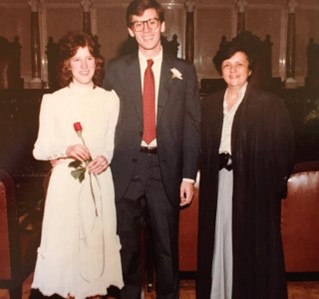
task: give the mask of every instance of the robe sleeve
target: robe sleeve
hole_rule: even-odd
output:
[[[192,64],[188,70],[185,74],[185,78],[182,79],[187,81],[187,87],[185,93],[185,108],[183,142],[183,155],[184,159],[183,168],[183,178],[189,178],[195,180],[198,167],[198,159],[200,151],[200,125],[201,117],[200,108],[201,110],[197,79],[195,68]]]
[[[278,99],[278,104],[274,111],[274,121],[276,124],[274,131],[274,143],[273,141],[274,151],[273,156],[275,161],[274,162],[274,166],[276,170],[277,182],[277,193],[280,198],[286,198],[287,194],[287,182],[291,173],[293,167],[294,155],[294,136],[293,129],[290,117],[286,108],[282,102]]]

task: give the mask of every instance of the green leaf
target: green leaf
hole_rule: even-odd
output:
[[[82,161],[76,160],[73,161],[68,164],[69,167],[77,168],[80,167],[82,163],[80,162]]]
[[[79,179],[80,182],[82,182],[84,178],[84,174],[86,170],[84,167],[80,167],[82,168],[78,168],[72,171],[71,170],[71,174],[75,179]]]
[[[80,173],[79,178],[80,183],[84,180],[85,176],[85,169],[86,171],[85,167],[84,170]]]

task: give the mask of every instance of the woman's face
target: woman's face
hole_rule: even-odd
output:
[[[222,76],[229,87],[234,87],[239,88],[243,86],[247,81],[251,73],[251,70],[249,70],[249,62],[245,53],[243,52],[236,52],[233,56],[228,59],[224,60],[221,67],[222,71]]]
[[[79,85],[89,85],[93,83],[92,79],[94,75],[96,66],[95,62],[95,58],[90,54],[88,47],[79,47],[76,53],[70,60],[70,69],[72,73],[73,79],[73,83]]]

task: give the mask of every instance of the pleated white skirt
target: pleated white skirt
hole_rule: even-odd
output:
[[[41,244],[38,250],[38,255],[32,288],[38,289],[46,296],[57,294],[63,297],[73,296],[77,299],[83,299],[89,296],[104,295],[108,286],[113,285],[121,288],[123,284],[121,267],[119,238],[116,232],[116,218],[113,183],[111,171],[108,169],[96,177],[92,176],[92,182],[94,191],[95,205],[92,196],[89,177],[86,177],[82,183],[72,177],[67,161],[56,166],[51,176],[47,194],[42,230]],[[97,216],[95,211],[95,206],[99,215]]]

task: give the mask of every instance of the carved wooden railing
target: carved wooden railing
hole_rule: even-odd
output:
[[[38,129],[38,117],[42,95],[51,91],[45,90],[22,90],[20,91],[0,90],[0,118],[1,122],[0,137],[1,144],[0,151],[0,168],[9,173],[13,178],[17,187],[17,200],[22,210],[30,204],[43,199],[43,178],[50,168],[49,162],[41,162],[34,159],[32,153],[34,142],[36,141]],[[293,90],[280,89],[279,95],[286,105],[291,116],[295,131],[296,139],[296,161],[318,160],[319,156],[319,90],[301,88]],[[202,97],[206,97],[206,93],[202,93]]]
[[[303,88],[291,89],[277,88],[272,91],[279,96],[285,104],[290,115],[295,133],[295,161],[297,162],[304,161],[319,160],[319,89],[313,89]],[[225,87],[224,79],[203,79],[201,86],[201,98],[204,98],[211,93]],[[277,77],[273,80],[277,81]]]
[[[20,68],[20,56],[21,46],[19,42],[19,38],[16,36],[13,42],[9,42],[6,38],[0,36],[0,89],[23,89],[23,80],[20,76],[21,71]]]
[[[316,43],[312,37],[309,41],[307,49],[307,75],[305,79],[305,86],[308,88],[319,88],[319,43]]]
[[[16,193],[19,210],[21,214],[31,206],[35,206],[35,203],[43,199],[43,179],[50,167],[49,163],[37,161],[33,158],[32,153],[34,143],[37,137],[38,125],[38,119],[40,104],[43,93],[48,92],[43,90],[23,90],[19,91],[7,90],[0,90],[0,118],[1,122],[0,137],[1,142],[0,153],[0,168],[10,174],[16,185]]]

